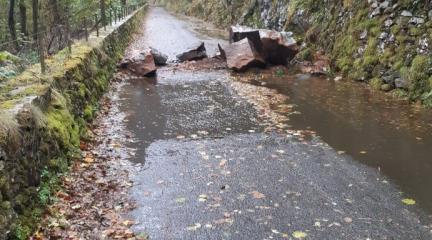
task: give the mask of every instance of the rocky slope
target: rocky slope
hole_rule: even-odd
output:
[[[362,1],[346,0],[341,1],[331,0],[225,0],[158,0],[154,2],[165,5],[169,9],[195,16],[211,21],[223,27],[233,24],[239,24],[262,28],[293,31],[302,45],[302,50],[298,56],[298,60],[312,60],[316,51],[321,51],[327,54],[332,60],[332,68],[329,73],[339,72],[351,79],[370,83],[373,88],[385,91],[391,91],[400,96],[408,97],[414,101],[421,101],[427,105],[432,106],[432,5],[432,0],[366,0]]]

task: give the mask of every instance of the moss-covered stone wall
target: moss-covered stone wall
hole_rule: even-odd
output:
[[[289,31],[293,31],[302,45],[302,51],[299,57],[311,56],[312,51],[324,51],[333,61],[332,71],[341,73],[348,78],[359,81],[370,82],[372,87],[386,91],[393,91],[409,98],[413,101],[420,101],[432,107],[432,0],[364,0],[360,1],[346,0],[224,0],[156,0],[161,4],[172,10],[196,16],[215,23],[222,27],[232,24],[241,24],[255,27]]]
[[[49,203],[53,198],[52,194],[58,185],[59,176],[68,169],[69,163],[80,156],[79,148],[80,140],[86,133],[86,123],[92,119],[99,99],[108,88],[110,77],[115,70],[117,63],[131,39],[145,13],[144,6],[125,22],[106,36],[95,40],[94,46],[82,43],[74,44],[72,54],[56,69],[43,76],[25,72],[15,80],[33,86],[37,83],[38,89],[31,92],[30,96],[11,96],[4,95],[0,111],[0,239],[26,239],[37,226],[37,221],[43,214],[45,204]],[[56,65],[54,61],[48,59],[48,64]],[[27,87],[24,85],[19,88]]]

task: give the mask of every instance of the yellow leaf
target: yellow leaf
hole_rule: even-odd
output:
[[[228,160],[224,159],[222,161],[221,159],[219,166],[222,167],[226,165],[227,161]]]
[[[90,157],[85,157],[83,161],[87,163],[93,163],[94,162],[94,158]]]
[[[292,233],[292,236],[297,239],[302,239],[307,237],[307,233],[300,231],[296,231]]]
[[[257,191],[253,191],[249,194],[252,194],[253,198],[258,199],[266,198],[265,197],[265,195]]]
[[[412,205],[416,204],[416,201],[412,199],[403,199],[402,202],[407,205]]]
[[[135,222],[134,221],[126,220],[122,222],[123,225],[127,227],[129,227],[135,224]]]

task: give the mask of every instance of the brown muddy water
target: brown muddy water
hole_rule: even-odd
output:
[[[300,114],[290,115],[289,124],[295,129],[305,129],[315,131],[319,137],[335,149],[351,156],[358,161],[378,169],[394,181],[406,195],[410,196],[418,202],[421,207],[432,213],[432,111],[411,105],[405,102],[398,101],[382,93],[371,90],[359,83],[337,82],[323,78],[299,74],[293,74],[288,76],[278,77],[264,77],[265,85],[270,88],[275,89],[289,97],[288,103],[296,105],[294,109]]]

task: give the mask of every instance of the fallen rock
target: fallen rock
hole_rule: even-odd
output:
[[[299,51],[297,43],[290,32],[279,32],[272,30],[259,30],[262,46],[262,55],[266,61],[272,64],[280,65],[284,65],[291,61]]]
[[[230,27],[229,38],[229,42],[232,43],[240,41],[246,38],[250,40],[254,47],[256,51],[261,52],[262,48],[262,44],[259,30],[257,29],[253,29],[249,27],[247,27],[236,25],[238,26],[232,26]]]
[[[425,23],[425,20],[423,18],[417,17],[412,17],[409,21],[410,25],[411,24],[417,25]]]
[[[230,29],[230,43],[234,43],[242,40],[246,38],[250,41],[256,51],[261,54],[264,59],[268,62],[273,64],[280,65],[278,64],[284,65],[293,58],[298,52],[298,48],[297,44],[295,40],[290,32],[278,32],[273,30],[257,29],[253,29],[248,27],[238,26],[232,26]]]
[[[259,53],[255,48],[253,43],[247,38],[240,41],[235,42],[226,47],[223,51],[226,57],[227,61],[228,68],[232,69],[236,71],[243,71],[251,67],[261,67],[265,66],[265,62]]]
[[[401,16],[406,17],[411,17],[414,15],[412,13],[406,10],[403,10],[401,14]]]
[[[409,80],[404,78],[396,78],[395,80],[395,84],[396,88],[398,88],[407,89],[409,86]]]
[[[162,53],[156,49],[151,47],[150,48],[151,53],[153,56],[155,64],[161,66],[166,65],[168,58],[168,56]]]
[[[125,59],[119,64],[120,69],[121,68],[126,69],[136,75],[141,76],[154,76],[156,72],[156,66],[153,55],[152,54],[150,50],[147,51],[143,53],[141,53],[134,57]]]
[[[207,58],[207,55],[205,46],[204,42],[200,42],[200,43],[193,47],[189,49],[185,52],[181,54],[177,55],[177,59],[181,62],[188,61],[199,60],[205,58]]]
[[[219,55],[222,60],[226,60],[227,58],[226,59],[226,54],[224,50],[220,44],[218,44],[219,54]]]

